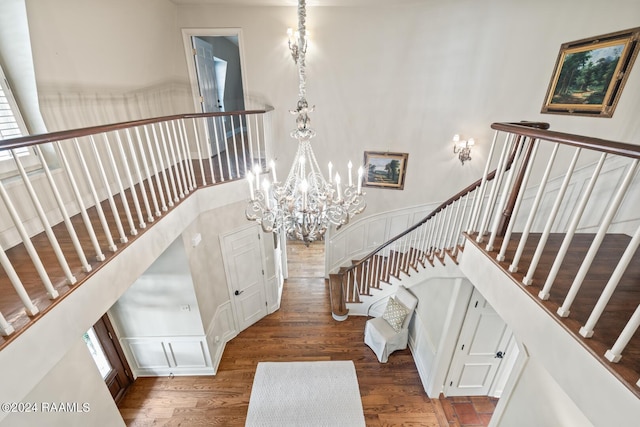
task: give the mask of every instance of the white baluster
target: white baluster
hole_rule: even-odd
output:
[[[258,163],[261,163],[262,159],[261,146],[261,140],[260,136],[261,136],[260,126],[258,120],[260,118],[263,124],[262,130],[263,128],[264,130],[264,120],[262,115],[261,114],[258,118],[258,115],[254,115],[256,124],[255,130],[256,128],[256,145],[258,153],[257,154],[257,159]],[[266,157],[266,145],[264,148],[265,154],[265,159]]]
[[[175,149],[177,164],[179,167],[180,175],[182,183],[184,195],[182,196],[190,194],[191,187],[187,179],[188,171],[185,172],[185,164],[183,161],[183,157],[182,146],[178,130],[177,132],[175,120],[171,122],[174,140],[172,145]]]
[[[164,121],[164,126],[160,125],[160,130],[164,153],[168,172],[174,197],[173,198],[173,202],[178,202],[180,198],[180,195],[185,196],[184,195],[181,189],[181,186],[179,192],[176,187],[176,180],[175,175],[177,174],[177,170],[174,170],[175,160],[175,155],[170,156],[170,152],[174,150],[169,150],[166,146],[172,147],[171,141],[167,142],[170,137],[170,133],[168,123]],[[165,128],[167,133],[165,138]]]
[[[639,226],[616,267],[600,296],[586,323],[579,331],[582,336],[588,338],[593,335],[593,330],[601,316],[627,268],[640,244],[640,226]]]
[[[226,135],[227,133],[226,129],[225,118],[221,116],[221,122],[223,138],[223,143],[224,143],[226,159],[227,169],[229,179],[233,179],[233,174],[231,166],[232,166],[231,160],[230,160],[228,139]]]
[[[54,146],[59,158],[62,160],[63,167],[68,178],[82,218],[89,236],[96,255],[96,260],[100,262],[105,260],[105,257],[101,249],[92,224],[88,215],[81,195],[65,154],[60,145],[60,141],[56,141]]]
[[[466,229],[468,234],[472,234],[475,230],[477,226],[477,222],[480,216],[482,203],[485,195],[487,179],[489,172],[490,164],[492,160],[496,144],[497,143],[498,131],[495,131],[493,139],[482,176],[481,183],[477,190],[477,195],[474,200],[472,211]]]
[[[173,134],[173,140],[171,137],[171,133],[169,129],[169,124],[165,123],[167,127],[167,136],[173,167],[175,171],[176,180],[178,184],[179,194],[179,198],[184,198],[186,193],[188,193],[188,189],[186,187],[185,176],[183,167],[182,163],[179,158],[179,150],[177,150],[177,137],[175,129],[175,123],[172,122]],[[178,152],[178,155],[175,153]]]
[[[89,187],[92,197],[93,197],[95,209],[102,227],[105,233],[109,249],[114,252],[118,249],[117,248],[113,240],[110,229],[102,208],[100,199],[99,198],[94,184],[89,169],[79,145],[77,138],[73,139],[73,144],[81,166],[85,176],[86,182]]]
[[[118,210],[112,195],[112,191],[102,163],[100,155],[97,149],[93,135],[89,136],[90,141],[90,145],[95,159],[97,163],[99,172],[102,180],[103,185],[106,190],[108,201],[115,220],[117,229],[120,236],[120,242],[125,244],[128,240],[121,222]]]
[[[458,229],[458,222],[462,223],[461,212],[463,203],[461,198],[454,202],[455,206],[455,213],[453,216],[454,219],[450,230],[450,234],[446,243],[446,247],[451,248],[451,255],[455,256],[454,254],[456,250],[457,245]]]
[[[549,274],[548,275],[542,290],[539,292],[538,297],[544,300],[548,299],[550,295],[550,291],[568,250],[585,208],[589,200],[607,156],[604,152],[600,158],[598,163],[595,168],[589,183],[580,201],[576,207],[575,212],[553,264]]]
[[[254,164],[253,163],[255,159],[254,155],[253,142],[252,134],[256,132],[256,130],[255,129],[252,133],[251,119],[251,115],[246,118],[247,128],[247,136],[249,147],[249,156],[250,160],[248,169],[251,169],[250,164]],[[246,175],[246,170],[245,173]]]
[[[239,168],[238,149],[236,137],[234,118],[234,116],[230,114],[229,118],[231,123],[230,128],[232,135],[233,146],[233,150],[235,161],[235,166],[236,174],[235,178],[240,178],[239,173],[240,169]]]
[[[637,330],[640,326],[640,306],[639,304],[629,321],[626,325],[611,349],[607,350],[604,357],[611,362],[618,363],[622,357],[621,354]],[[640,385],[640,381],[638,381],[638,385]]]
[[[240,135],[242,151],[243,163],[243,171],[247,171],[247,165],[251,164],[247,162],[246,150],[245,146],[246,144],[245,137],[244,133],[245,134],[242,117],[243,118],[244,116],[244,121],[246,124],[247,120],[247,119],[246,115],[241,115],[239,116],[240,126]],[[238,171],[239,176],[240,175],[240,171]]]
[[[638,159],[634,159],[628,170],[626,175],[623,181],[619,187],[613,200],[610,204],[607,212],[601,223],[600,227],[589,249],[565,299],[562,306],[556,311],[562,317],[567,317],[570,313],[570,307],[574,300],[605,236],[611,222],[617,211],[636,172],[638,164]]]
[[[225,181],[223,170],[222,159],[220,147],[221,142],[219,140],[219,133],[217,127],[218,117],[211,117],[210,120],[213,125],[214,129],[214,136],[216,147],[217,156],[218,164],[218,170],[220,174],[220,178],[221,182]]]
[[[143,167],[146,177],[147,184],[154,208],[154,212],[155,216],[159,217],[161,216],[160,209],[155,190],[152,177],[147,159],[147,155],[142,145],[142,140],[140,132],[138,127],[134,128],[136,137],[138,150],[139,150],[142,161]],[[142,178],[140,181],[142,188]],[[152,156],[151,151],[148,155]]]
[[[0,263],[12,284],[22,303],[25,308],[26,313],[31,316],[35,316],[40,310],[34,305],[5,252],[1,245],[0,247]],[[6,321],[3,316],[0,320],[0,326],[3,335],[8,335],[12,333],[13,329]],[[54,290],[54,294],[49,294],[52,299],[58,296],[58,292]],[[4,187],[0,181],[0,191],[4,193]],[[53,297],[50,295],[56,295]]]
[[[144,129],[146,145],[149,156],[151,160],[151,164],[154,178],[156,182],[156,187],[158,191],[160,200],[161,209],[164,213],[168,210],[164,191],[162,185],[159,171],[158,170],[155,153],[151,142],[151,138],[148,130],[148,126],[146,125],[142,128]],[[151,125],[154,132],[154,139],[155,137],[155,129],[153,129],[153,125]],[[156,215],[161,216],[160,211]]]
[[[504,261],[508,245],[510,241],[511,237],[522,202],[525,196],[525,192],[533,167],[537,153],[538,147],[539,147],[538,140],[534,140],[531,142],[533,146],[530,159],[526,167],[519,193],[516,199],[507,229],[504,235],[500,251],[496,258],[500,262]]]
[[[131,159],[136,176],[138,181],[140,193],[142,197],[145,210],[147,214],[147,222],[154,222],[154,215],[152,212],[148,198],[146,188],[144,184],[144,179],[140,167],[135,149],[133,145],[133,141],[130,130],[129,128],[125,128],[125,133],[127,140],[127,144],[131,155]],[[133,188],[136,184],[132,181],[131,187]]]
[[[54,299],[58,297],[58,293],[54,288],[49,277],[35,248],[32,243],[20,217],[13,204],[8,194],[5,189],[4,184],[0,180],[0,196],[4,202],[9,213],[28,253],[47,292],[50,299]]]
[[[45,157],[44,157],[39,145],[34,147],[41,161],[46,176],[59,209],[62,215],[65,225],[82,266],[82,270],[85,272],[91,271],[92,267],[88,262],[69,216],[67,209],[55,182]]]
[[[51,226],[38,197],[24,168],[21,161],[15,151],[11,150],[12,155],[20,175],[42,225],[48,240],[53,250],[57,260],[64,274],[68,284],[74,284],[77,280],[73,274],[63,253],[56,236],[53,232]]]
[[[129,165],[128,158],[125,151],[119,131],[115,131],[116,139],[119,152],[121,159],[121,163],[124,169],[127,181],[128,181],[129,187],[136,212],[138,219],[138,224],[140,228],[146,228],[146,224],[144,220],[144,216],[142,212],[135,187],[135,183],[132,176]]]
[[[513,141],[512,136],[510,136],[506,140],[502,150],[491,190],[484,214],[481,222],[478,228],[478,235],[476,239],[476,243],[481,243],[484,239],[484,235],[488,225],[490,217],[493,211],[495,201],[500,190],[504,173],[508,159],[508,153]]]
[[[202,153],[200,141],[198,133],[197,123],[195,117],[192,120],[196,149],[197,147],[197,153],[200,169],[202,181],[202,185],[205,186],[207,185],[206,182],[205,170],[204,169],[202,157]]]
[[[188,141],[186,131],[186,127],[184,123],[184,119],[182,119],[178,122],[178,126],[180,145],[184,153],[183,156],[185,160],[185,167],[188,179],[189,186],[189,190],[193,191],[196,188],[197,184],[195,176],[193,163],[191,157],[191,153],[188,146]]]
[[[503,213],[507,203],[508,197],[512,188],[513,181],[517,167],[516,166],[520,157],[521,151],[525,143],[523,141],[517,143],[516,151],[513,163],[507,175],[504,188],[499,202],[496,209],[496,215],[494,215],[494,220],[491,228],[489,241],[486,246],[486,251],[493,251],[495,242],[500,224],[503,217]]]
[[[445,208],[446,216],[446,221],[443,230],[440,243],[443,258],[447,248],[447,240],[451,227],[451,221],[453,214],[453,205],[449,205]]]
[[[157,133],[156,128],[153,124],[151,125],[154,138],[155,146],[158,157],[158,160],[164,186],[168,201],[167,200],[167,205],[170,207],[174,206],[174,201],[172,197],[171,190],[169,184],[169,180],[167,176],[167,168],[165,168],[164,160],[165,156],[168,158],[162,125],[160,122],[158,125],[160,129],[162,139],[164,148],[164,152],[160,144]],[[175,186],[174,188],[174,195],[175,193]]]
[[[206,153],[207,151],[209,167],[211,174],[211,179],[214,184],[216,181],[213,164],[213,156],[211,148],[211,139],[208,128],[207,119],[203,118],[199,123],[203,123],[204,134],[205,138],[205,145],[207,148]]]
[[[107,134],[103,133],[103,138],[104,144],[110,164],[119,192],[121,202],[124,208],[126,217],[130,228],[130,234],[134,236],[138,234],[136,226],[130,208],[129,203],[127,199],[125,190],[118,169],[115,158],[113,154]],[[116,130],[116,137],[119,141],[119,137]]]
[[[460,222],[459,226],[455,235],[456,239],[454,242],[454,250],[453,254],[456,258],[459,252],[460,246],[464,244],[465,240],[462,235],[463,231],[463,226],[468,210],[469,199],[471,198],[471,193],[466,193],[465,200],[460,218]]]
[[[578,160],[581,149],[577,148],[574,153],[573,157],[557,195],[553,206],[533,257],[529,265],[528,271],[523,279],[523,284],[529,286],[532,282],[533,276],[541,257],[545,247],[553,225],[572,176],[574,170]]]
[[[532,226],[540,204],[542,200],[548,180],[559,146],[556,142],[553,149],[545,171],[539,185],[538,190],[522,233],[515,255],[509,268],[509,272],[517,272],[520,259],[523,253]]]
[[[15,332],[14,328],[8,323],[0,311],[0,336],[8,336]]]

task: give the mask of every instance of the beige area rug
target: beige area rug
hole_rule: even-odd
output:
[[[293,427],[330,426],[355,427],[366,426],[355,368],[353,361],[319,361],[317,362],[260,362],[257,367],[251,393],[246,423],[246,427],[288,426]]]

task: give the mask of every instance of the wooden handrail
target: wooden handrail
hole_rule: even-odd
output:
[[[404,231],[393,237],[369,253],[360,260],[354,263],[349,267],[344,270],[345,273],[358,267],[384,248],[420,227],[437,214],[448,206],[474,190],[480,186],[482,182],[482,177],[442,203],[416,224]],[[541,122],[519,122],[517,128],[528,129],[538,129],[545,130],[549,128],[549,124]],[[508,160],[507,165],[505,170],[509,170],[515,158],[515,149]],[[487,182],[495,178],[496,170],[493,170],[486,177]]]
[[[527,126],[523,123],[493,123],[491,126],[492,129],[544,140],[600,152],[622,156],[636,159],[640,159],[640,146],[631,144],[584,136],[553,131]]]
[[[104,132],[108,132],[112,131],[179,119],[186,119],[208,117],[235,116],[261,114],[272,111],[274,107],[270,107],[260,110],[254,110],[223,112],[199,113],[190,113],[166,116],[104,125],[100,125],[82,128],[21,137],[0,141],[0,151],[28,147],[40,144],[77,138]]]

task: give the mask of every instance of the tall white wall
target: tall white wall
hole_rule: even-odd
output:
[[[338,171],[345,172],[347,158],[359,163],[365,150],[409,152],[406,181],[404,191],[365,188],[369,204],[364,216],[399,207],[445,200],[480,176],[492,137],[489,124],[496,121],[540,120],[550,122],[552,129],[636,143],[640,125],[636,119],[640,111],[640,65],[633,68],[613,118],[608,119],[539,114],[561,43],[637,26],[640,4],[635,0],[585,1],[458,0],[443,2],[376,3],[350,7],[308,7],[307,22],[310,38],[307,60],[307,99],[317,110],[310,116],[318,135],[315,140],[316,154],[321,166],[332,160]],[[294,120],[288,112],[297,100],[297,73],[288,51],[285,29],[296,26],[296,7],[259,7],[189,4],[178,7],[178,27],[242,27],[249,99],[274,105],[275,154],[280,173],[286,172],[293,155],[292,140],[287,133],[294,127]],[[450,141],[454,133],[475,137],[478,143],[472,154],[473,160],[462,167],[452,152]]]

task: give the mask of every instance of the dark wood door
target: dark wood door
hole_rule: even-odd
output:
[[[111,366],[109,371],[105,376],[105,382],[117,404],[124,395],[126,390],[133,383],[133,378],[129,367],[112,325],[106,313],[93,327],[97,337]]]

